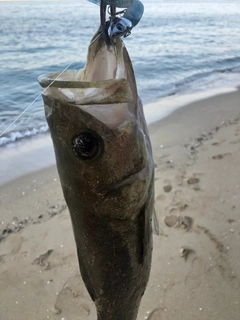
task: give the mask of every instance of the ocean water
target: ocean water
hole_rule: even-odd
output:
[[[178,96],[215,88],[240,86],[240,2],[213,3],[199,3],[165,2],[157,0],[142,0],[145,6],[145,13],[138,26],[134,28],[130,37],[126,38],[125,42],[133,63],[139,92],[144,104],[174,95]],[[85,0],[81,0],[74,2],[0,2],[0,133],[42,92],[37,80],[38,76],[42,74],[61,71],[65,68],[77,57],[69,69],[80,69],[85,65],[88,44],[99,25],[99,7]],[[41,96],[0,139],[0,147],[14,146],[13,142],[32,136],[43,134],[48,130],[44,116]]]

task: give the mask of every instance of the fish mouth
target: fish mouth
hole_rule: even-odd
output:
[[[133,101],[132,93],[127,80],[127,73],[124,56],[124,52],[126,51],[124,43],[119,39],[116,40],[114,44],[108,45],[105,42],[102,34],[96,33],[91,42],[88,49],[88,53],[87,62],[84,68],[78,71],[74,70],[67,70],[63,72],[40,76],[38,80],[41,85],[45,90],[48,95],[57,97],[61,100],[75,104],[86,105],[100,104],[109,103],[107,104]]]
[[[118,189],[126,186],[127,185],[131,185],[138,181],[145,181],[146,179],[146,175],[147,171],[145,166],[143,169],[133,174],[131,174],[125,179],[119,183],[115,185],[111,188],[110,187],[109,192],[112,191],[114,191]]]

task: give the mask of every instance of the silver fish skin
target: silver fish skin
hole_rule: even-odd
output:
[[[122,41],[118,38],[113,45],[106,45],[101,35],[95,34],[94,41],[89,47],[87,63],[81,73],[66,71],[43,95],[46,119],[49,125],[55,151],[57,166],[65,199],[70,212],[75,238],[81,274],[87,289],[96,306],[98,320],[133,320],[137,318],[138,309],[148,281],[151,266],[152,246],[152,216],[154,209],[154,166],[150,141],[141,101],[138,96],[134,73],[129,55]],[[57,74],[39,77],[40,84],[44,87],[47,80],[55,78]]]
[[[132,25],[131,21],[129,20],[128,19],[115,17],[110,23],[110,25],[108,29],[108,35],[113,38],[119,37],[123,36],[128,35],[131,33]]]

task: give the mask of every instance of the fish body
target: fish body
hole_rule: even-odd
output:
[[[141,101],[138,96],[134,73],[129,55],[122,41],[118,39],[111,45],[106,45],[101,34],[96,34],[90,44],[86,66],[80,73],[73,71],[65,72],[43,95],[46,118],[49,125],[55,151],[57,166],[65,199],[70,212],[75,238],[81,274],[87,289],[97,308],[98,320],[136,320],[139,306],[147,284],[150,272],[152,251],[152,216],[154,209],[154,169],[151,146]],[[45,87],[47,79],[54,79],[57,74],[40,77],[40,84]]]

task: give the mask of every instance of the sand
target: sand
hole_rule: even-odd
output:
[[[140,307],[138,319],[165,320],[228,320],[239,320],[240,316],[240,216],[239,212],[240,204],[239,190],[240,186],[240,91],[195,102],[176,111],[166,118],[150,126],[150,132],[154,154],[155,168],[156,201],[159,214],[160,236],[154,236],[154,246],[151,277]],[[72,320],[83,319],[96,320],[95,308],[82,282],[79,272],[70,218],[62,194],[56,168],[53,166],[15,179],[0,187],[0,237],[0,307],[2,319],[35,320],[51,319]]]

